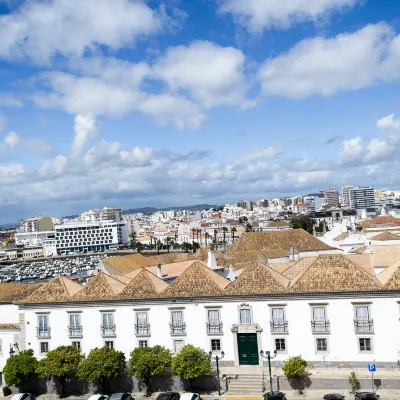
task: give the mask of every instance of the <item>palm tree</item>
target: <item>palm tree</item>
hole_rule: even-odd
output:
[[[136,232],[133,230],[132,230],[129,235],[130,243],[132,249],[134,250],[136,247]]]
[[[143,242],[142,244],[139,240],[136,244],[136,248],[138,253],[141,253],[144,249],[144,247]]]
[[[157,252],[158,256],[161,248],[162,249],[163,244],[162,244],[161,240],[158,239],[156,243]]]
[[[226,227],[224,227],[222,228],[223,232],[223,236],[224,250],[226,250],[226,233],[228,232],[228,228]]]
[[[151,245],[151,249],[153,249],[153,238],[154,240],[153,236],[150,236]],[[155,240],[154,241],[155,243]]]
[[[192,247],[193,253],[195,253],[200,247],[199,243],[198,242],[194,242],[193,246]]]
[[[217,229],[214,229],[214,240],[215,248],[218,249],[217,237],[217,233],[218,233]]]
[[[171,237],[167,237],[165,240],[165,243],[167,247],[167,251],[169,254],[170,250],[170,247],[173,243],[173,241]]]
[[[236,227],[234,227],[231,229],[232,239],[232,244],[234,243],[235,237],[235,232],[237,231]]]
[[[212,238],[211,237],[211,236],[207,231],[205,234],[205,244],[206,248],[208,244],[208,239]]]

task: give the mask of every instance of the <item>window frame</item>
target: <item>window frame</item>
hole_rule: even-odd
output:
[[[104,346],[107,347],[108,347],[115,350],[115,341],[113,340],[104,340]],[[111,347],[106,343],[112,343],[112,347]]]
[[[137,348],[138,346],[138,348],[149,347],[149,341],[146,339],[139,339],[138,342]],[[140,346],[141,342],[146,342],[146,346],[141,346],[141,344]]]
[[[221,338],[210,338],[210,349],[212,352],[213,353],[221,353],[222,349],[222,342]],[[213,341],[218,341],[219,343],[219,349],[213,349]]]
[[[324,336],[317,336],[314,338],[315,344],[315,353],[318,354],[328,354],[330,353],[329,344],[329,338]],[[326,350],[318,350],[318,341],[320,340],[325,340],[326,342]]]
[[[288,335],[289,333],[289,327],[287,317],[287,304],[269,304],[270,323],[270,327],[271,335]],[[275,329],[274,326],[274,319],[273,314],[275,309],[282,309],[283,311],[283,330]],[[274,350],[275,348],[275,341],[274,343]]]
[[[371,336],[367,336],[363,335],[365,336],[358,336],[357,339],[357,343],[358,353],[361,354],[370,354],[374,353],[373,337]],[[370,340],[370,350],[361,350],[361,340]]]
[[[238,325],[241,326],[246,326],[246,327],[250,326],[254,324],[253,314],[253,310],[251,305],[246,303],[244,303],[238,306]],[[241,321],[241,311],[243,310],[249,310],[249,316],[250,320],[249,324],[243,324]]]
[[[176,350],[176,342],[182,342],[182,349],[185,345],[185,340],[183,339],[174,339],[173,342],[173,352],[174,354],[178,354],[180,351],[181,350],[177,351]]]
[[[358,330],[355,324],[354,329],[354,330],[356,334],[366,335],[373,334],[374,332],[374,322],[372,316],[372,310],[371,308],[372,302],[354,302],[352,303],[353,307],[353,318],[354,322],[359,321],[357,317],[357,308],[363,307],[367,308],[368,316],[368,320],[367,322],[369,329],[367,330],[362,329],[358,328]],[[370,329],[371,325],[373,329]]]
[[[278,336],[274,336],[272,337],[273,341],[273,349],[276,350],[278,355],[281,354],[287,354],[288,352],[288,344],[287,337],[283,336],[284,337]],[[279,350],[277,349],[276,342],[278,340],[283,340],[285,344],[285,350]]]
[[[169,309],[170,313],[170,335],[173,336],[186,336],[186,330],[185,315],[184,311],[185,309],[184,307],[181,307],[177,308],[171,308]],[[178,312],[182,313],[181,314],[181,325],[179,329],[179,325],[174,326],[173,323],[173,314]],[[179,332],[174,332],[175,330],[176,328]]]
[[[210,335],[223,335],[223,325],[221,315],[221,307],[207,307],[206,310],[206,314],[207,334]],[[210,312],[217,312],[218,314],[218,324],[215,324],[211,325],[210,314]]]
[[[79,340],[72,340],[71,343],[71,345],[80,350],[82,349],[82,342]],[[78,343],[79,345],[79,347],[75,346],[74,343]]]
[[[47,341],[40,341],[39,344],[39,351],[40,355],[46,355],[50,350],[49,342]],[[47,351],[43,352],[42,349],[42,345],[47,345]]]
[[[134,316],[135,318],[135,336],[140,337],[147,337],[151,335],[149,319],[149,310],[147,309],[136,309],[134,310],[135,314]],[[147,328],[142,330],[144,331],[142,332],[141,333],[139,328],[136,328],[139,326],[138,321],[138,315],[140,314],[145,314],[146,316],[146,324]]]
[[[311,322],[311,323],[315,323],[314,316],[314,309],[321,308],[325,309],[324,310],[324,314],[326,330],[321,331],[311,325],[311,329],[313,334],[317,334],[321,335],[321,333],[325,334],[329,334],[330,332],[330,322],[328,316],[328,305],[327,303],[325,304],[310,304]]]

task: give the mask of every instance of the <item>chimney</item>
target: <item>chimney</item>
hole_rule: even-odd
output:
[[[157,269],[157,275],[161,280],[163,277],[162,272],[162,268],[161,263],[159,263]]]
[[[232,274],[233,272],[233,267],[231,263],[229,266],[229,273]]]
[[[215,258],[214,251],[210,249],[209,251],[208,249],[208,257],[207,266],[211,268],[217,267],[217,263]]]
[[[289,257],[289,261],[293,261],[294,259],[294,251],[293,247],[290,248]]]

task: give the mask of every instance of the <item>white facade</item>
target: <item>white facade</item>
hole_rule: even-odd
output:
[[[15,240],[17,245],[38,245],[42,244],[44,240],[51,239],[55,237],[55,231],[35,231],[33,232],[20,232],[15,234]]]
[[[353,362],[389,362],[395,364],[400,350],[400,293],[386,296],[374,295],[367,296],[347,295],[333,297],[317,296],[282,297],[278,299],[250,299],[240,298],[215,302],[200,300],[177,302],[161,301],[157,303],[135,302],[82,305],[77,304],[57,305],[53,307],[21,306],[20,313],[24,315],[24,328],[26,335],[21,341],[21,348],[32,348],[38,358],[44,357],[41,348],[51,349],[79,341],[83,352],[87,354],[92,348],[102,346],[109,342],[128,357],[130,352],[144,340],[148,346],[161,345],[174,351],[184,344],[190,343],[207,351],[211,351],[211,340],[219,340],[220,349],[225,352],[224,361],[240,365],[237,342],[237,334],[257,334],[258,350],[273,351],[276,347],[283,346],[278,352],[278,360],[299,355],[309,361],[328,361],[340,363]],[[71,324],[70,314],[78,314],[83,336],[70,337],[68,328]],[[37,338],[40,315],[47,315],[48,337]],[[106,332],[108,336],[102,337],[101,327],[104,322],[103,314],[110,314],[113,328]],[[180,310],[182,323],[174,335],[170,325],[174,320],[172,313]],[[149,327],[140,331],[135,330],[139,311],[146,314],[145,320]],[[219,327],[211,329],[213,333],[207,333],[206,324],[211,322]],[[317,342],[320,347],[326,344],[326,350],[317,349]],[[316,326],[318,331],[313,331],[312,326]],[[217,311],[216,315],[208,312]],[[214,320],[210,322],[210,314]]]
[[[375,194],[375,190],[371,187],[354,187],[349,189],[349,207],[356,209],[363,209],[373,207],[376,205]]]

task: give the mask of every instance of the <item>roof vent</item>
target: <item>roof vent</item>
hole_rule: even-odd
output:
[[[208,253],[208,258],[207,265],[210,269],[211,268],[217,267],[217,263],[215,257],[214,252],[213,250],[209,250]]]
[[[157,269],[157,275],[161,280],[163,277],[162,272],[162,268],[161,263],[159,263]]]

